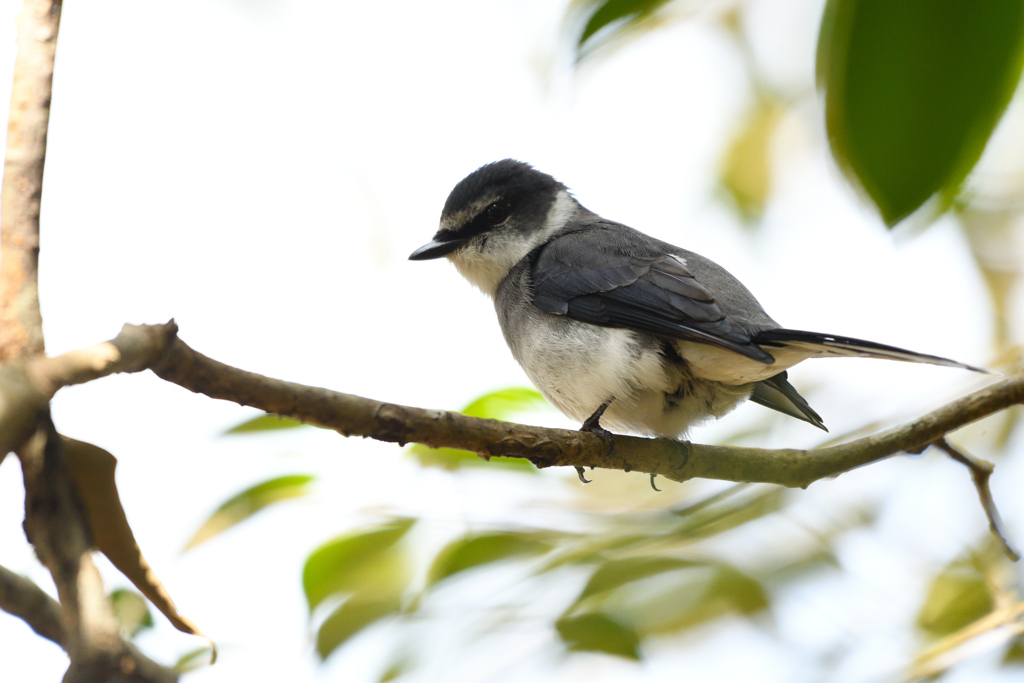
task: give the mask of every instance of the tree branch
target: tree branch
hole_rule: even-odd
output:
[[[67,683],[105,681],[129,683],[166,682],[178,680],[174,672],[139,656],[122,639],[96,566],[92,562],[89,532],[63,452],[63,440],[54,428],[47,412],[40,416],[36,432],[17,451],[22,466],[26,492],[24,529],[39,558],[52,574],[60,599],[63,644],[72,662],[63,680]]]
[[[115,339],[84,349],[72,351],[53,358],[42,356],[0,366],[0,455],[17,450],[36,430],[39,417],[47,408],[48,402],[60,388],[85,382],[119,372],[137,372],[152,365],[175,336],[177,328],[173,321],[164,325],[140,326],[126,325]]]
[[[611,454],[604,440],[591,433],[529,426],[465,416],[459,413],[410,407],[270,378],[228,366],[200,354],[176,337],[174,321],[160,326],[126,326],[114,341],[51,359],[33,359],[26,365],[0,368],[0,447],[11,443],[3,438],[25,433],[25,425],[12,425],[10,421],[29,412],[20,406],[43,404],[61,387],[118,372],[133,372],[148,367],[161,378],[195,392],[339,431],[346,436],[362,436],[395,443],[417,442],[433,447],[450,447],[473,451],[483,456],[524,456],[539,467],[581,466],[645,472],[681,482],[696,477],[742,482],[764,482],[797,488],[903,452],[918,453],[956,429],[1024,401],[1024,373],[1007,377],[906,424],[841,445],[811,449],[768,449],[715,446],[615,435]]]
[[[60,605],[34,583],[28,579],[0,566],[0,608],[24,621],[39,635],[63,647],[65,642],[65,638]]]
[[[338,431],[346,436],[361,436],[401,444],[411,442],[469,450],[484,456],[517,456],[529,459],[538,466],[587,466],[658,474],[678,482],[697,477],[742,482],[763,482],[798,487],[904,452],[918,453],[956,429],[1024,401],[1024,373],[1007,377],[908,423],[842,445],[810,449],[766,449],[717,446],[615,435],[613,452],[608,455],[606,441],[593,434],[571,430],[543,428],[465,416],[455,412],[409,407],[271,378],[228,366],[193,350],[178,337],[173,320],[165,325],[145,326],[126,325],[116,339],[86,349],[0,369],[0,435],[25,431],[11,428],[9,422],[25,414],[13,401],[37,394],[30,404],[44,404],[59,388],[119,372],[134,372],[150,367],[159,377],[195,392]]]
[[[38,289],[39,218],[55,55],[61,10],[61,0],[26,0],[19,19],[18,44],[9,114],[3,182],[0,192],[0,345],[0,360],[8,360],[43,353],[44,347]]]
[[[39,635],[63,647],[65,646],[66,636],[62,622],[61,605],[30,580],[0,566],[0,608],[9,613],[22,619]],[[127,644],[128,651],[137,662],[139,670],[144,672],[147,680],[172,683],[178,679],[178,675],[151,660],[130,643]]]
[[[838,446],[809,449],[767,449],[715,446],[615,435],[613,452],[606,455],[607,443],[593,433],[542,428],[470,417],[458,413],[403,406],[269,378],[228,366],[206,357],[175,338],[160,362],[151,368],[160,377],[192,391],[335,430],[346,436],[361,436],[402,444],[413,441],[433,447],[450,447],[473,451],[486,458],[499,455],[525,457],[539,467],[560,466],[600,467],[657,474],[679,482],[697,477],[742,482],[774,483],[798,488],[902,452],[919,452],[948,433],[1024,400],[1024,374],[1014,375],[946,405],[912,422]]]

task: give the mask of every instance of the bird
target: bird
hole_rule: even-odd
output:
[[[948,366],[980,372],[987,370],[944,358],[855,338],[785,328],[772,319],[745,285],[714,261],[605,218],[585,208],[560,181],[524,162],[507,159],[483,165],[458,183],[445,201],[436,235],[408,257],[415,261],[446,257],[463,277],[493,299],[500,326],[511,352],[540,393],[567,417],[610,439],[610,430],[671,439],[683,439],[692,426],[721,417],[747,399],[827,431],[823,421],[788,380],[788,369],[809,358],[855,356]]]

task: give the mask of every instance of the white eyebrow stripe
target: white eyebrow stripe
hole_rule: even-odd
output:
[[[465,225],[478,215],[488,206],[500,198],[496,196],[490,196],[476,200],[470,205],[451,215],[447,216],[442,216],[439,227],[439,231],[449,232],[453,232]]]

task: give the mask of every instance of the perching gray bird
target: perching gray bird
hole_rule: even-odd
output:
[[[783,328],[766,314],[749,290],[718,263],[601,217],[583,207],[560,182],[522,162],[509,159],[485,165],[458,183],[447,199],[434,240],[410,254],[411,261],[447,257],[466,279],[493,298],[503,334],[514,356],[543,395],[564,414],[601,433],[601,428],[680,439],[692,425],[725,414],[747,399],[826,429],[820,417],[787,380],[787,368],[812,357],[855,356],[925,363],[984,371],[958,362],[859,339]]]

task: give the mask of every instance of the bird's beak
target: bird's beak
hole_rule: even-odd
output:
[[[457,239],[446,241],[440,241],[436,239],[428,243],[417,249],[409,256],[409,260],[428,260],[442,257],[454,251],[463,245],[468,240],[464,239]]]

